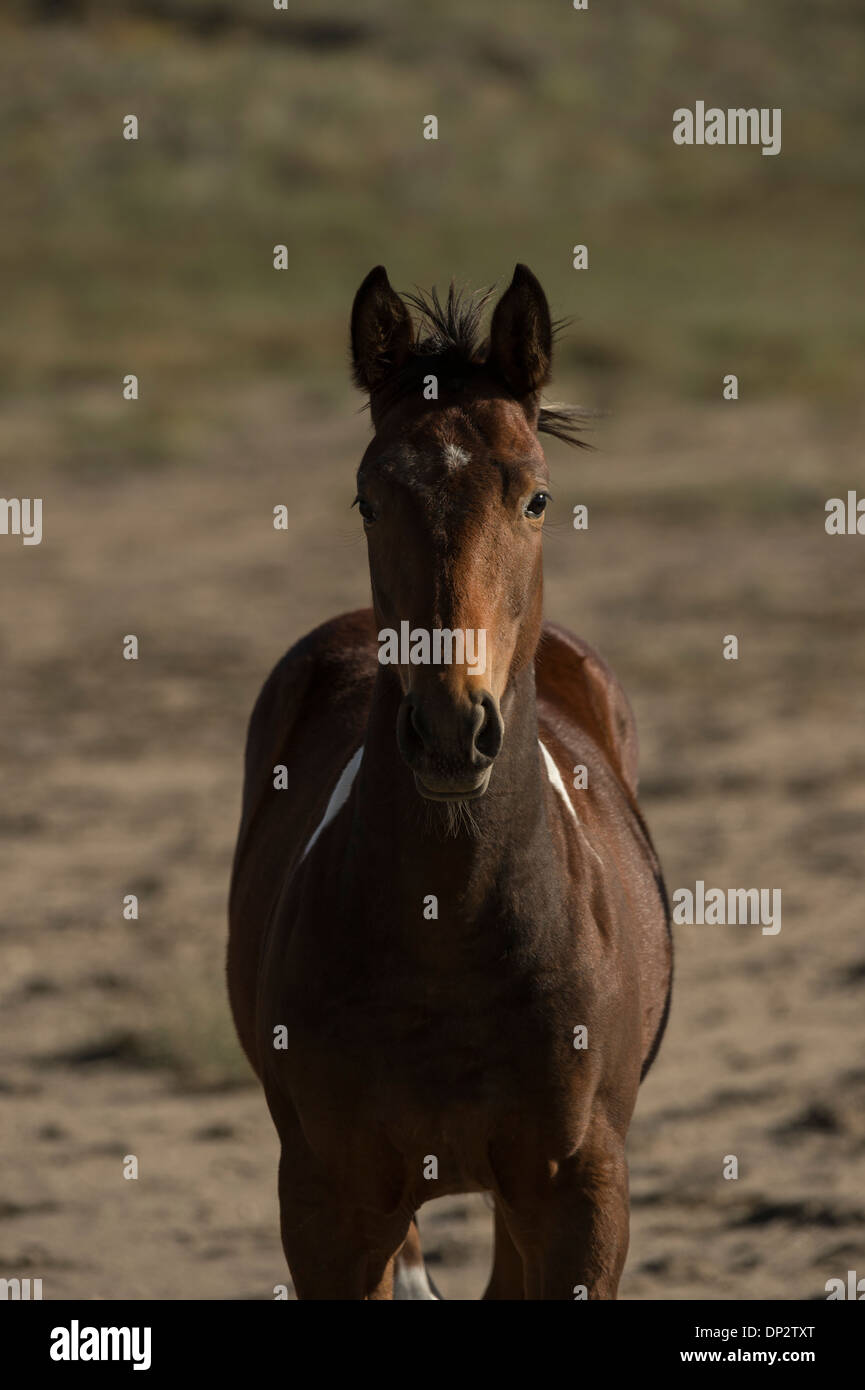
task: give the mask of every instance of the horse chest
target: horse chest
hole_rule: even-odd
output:
[[[425,980],[406,975],[330,977],[328,1001],[310,987],[286,1000],[288,1067],[293,1097],[305,1112],[324,1110],[338,1098],[344,1114],[352,1115],[357,1126],[373,1131],[379,1118],[399,1115],[405,1135],[436,1132],[440,1137],[470,1129],[494,1131],[508,1116],[535,1110],[548,1116],[577,1104],[589,1071],[585,1055],[574,1051],[574,1027],[586,1017],[576,977],[556,986],[516,972],[499,977]]]

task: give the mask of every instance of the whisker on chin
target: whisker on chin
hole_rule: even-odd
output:
[[[471,802],[464,799],[456,799],[447,801],[425,801],[425,827],[427,831],[443,838],[455,838],[462,831],[471,838],[479,838],[480,828],[471,808]]]

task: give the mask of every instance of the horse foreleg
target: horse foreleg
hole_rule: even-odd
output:
[[[413,1219],[404,1244],[394,1263],[393,1299],[398,1300],[435,1300],[441,1298],[426,1271],[418,1229]]]
[[[509,1232],[501,1209],[497,1201],[495,1210],[493,1266],[487,1288],[482,1296],[483,1300],[521,1300],[525,1299],[524,1282],[524,1269],[521,1255],[517,1249]]]
[[[378,1217],[342,1203],[337,1192],[299,1173],[295,1154],[283,1153],[279,1171],[280,1220],[283,1246],[298,1300],[386,1300],[394,1298],[394,1263],[410,1226],[410,1213]]]
[[[525,1270],[525,1298],[536,1300],[615,1299],[628,1248],[629,1232],[628,1176],[623,1143],[606,1139],[602,1145],[585,1140],[577,1154],[560,1165],[544,1194],[506,1212],[507,1223]]]

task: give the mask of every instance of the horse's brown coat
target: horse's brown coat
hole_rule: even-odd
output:
[[[601,657],[562,628],[541,623],[540,523],[523,506],[548,475],[538,440],[538,393],[549,371],[549,314],[535,278],[520,268],[493,318],[489,351],[475,356],[438,340],[417,344],[383,272],[373,272],[359,293],[353,318],[356,375],[371,392],[376,434],[357,475],[366,505],[375,608],[338,617],[312,632],[287,653],[265,684],[252,716],[230,910],[229,989],[240,1039],[263,1085],[283,1145],[279,1179],[283,1242],[299,1298],[391,1298],[402,1248],[406,1265],[420,1259],[413,1214],[425,1200],[447,1193],[488,1189],[496,1202],[496,1256],[487,1298],[571,1299],[582,1286],[592,1298],[614,1298],[627,1249],[628,1205],[624,1144],[639,1084],[659,1044],[668,1005],[671,957],[665,894],[656,857],[636,802],[637,739],[628,701]],[[418,626],[484,627],[490,635],[490,669],[480,677],[459,668],[383,667],[377,661],[377,630],[403,617]],[[304,855],[342,769],[362,744],[363,758],[346,804]],[[448,826],[446,809],[418,794],[426,779],[453,789],[469,816]],[[576,814],[575,822],[548,777],[537,737],[554,758]],[[409,702],[424,733],[407,752],[395,732]],[[427,403],[413,382],[427,368],[441,375],[439,400]],[[274,790],[274,767],[289,768],[289,788]],[[571,790],[577,764],[588,768],[588,787]],[[505,738],[481,741],[501,713]],[[588,1028],[588,1049],[572,1046],[578,1025]],[[274,1028],[287,1029],[287,1048],[274,1048]],[[437,918],[423,913],[430,895],[437,899]]]

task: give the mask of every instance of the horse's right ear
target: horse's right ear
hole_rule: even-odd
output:
[[[356,294],[351,315],[351,344],[354,378],[358,386],[372,394],[383,385],[405,362],[412,344],[412,322],[406,306],[390,285],[385,268],[377,265],[366,277]]]

